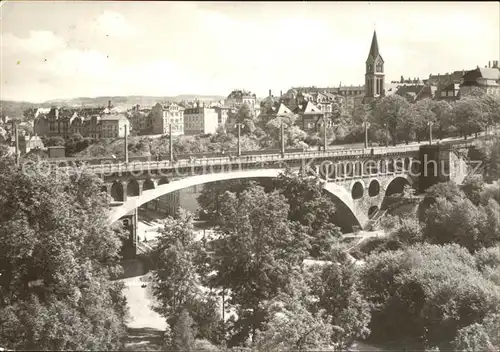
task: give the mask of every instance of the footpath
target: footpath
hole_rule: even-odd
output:
[[[162,337],[166,327],[166,323],[165,319],[151,309],[152,297],[149,284],[146,288],[141,286],[148,281],[149,274],[143,274],[144,270],[141,262],[137,260],[133,261],[128,261],[124,267],[127,278],[121,280],[125,285],[124,293],[127,299],[130,317],[127,324],[128,332],[128,336],[125,347],[125,351],[161,351]]]

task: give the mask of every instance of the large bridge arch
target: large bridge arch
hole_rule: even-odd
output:
[[[144,204],[163,195],[179,190],[197,185],[219,181],[234,179],[255,178],[275,178],[285,170],[281,169],[258,169],[254,170],[227,172],[192,176],[162,184],[153,189],[144,190],[140,196],[132,197],[128,197],[122,205],[112,208],[108,219],[110,223],[114,223],[122,217]],[[336,198],[349,209],[358,223],[360,223],[358,217],[354,211],[353,202],[349,192],[343,187],[334,183],[325,183],[325,190]]]

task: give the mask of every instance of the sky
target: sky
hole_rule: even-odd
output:
[[[37,102],[78,97],[130,95],[173,96],[182,94],[219,95],[227,96],[233,89],[245,89],[266,97],[270,88],[275,96],[294,86],[317,86],[362,85],[364,81],[365,65],[374,30],[376,29],[380,51],[385,63],[386,81],[399,80],[401,75],[424,78],[430,75],[477,68],[500,58],[500,8],[498,2],[424,2],[420,3],[396,2],[212,2],[104,2],[52,2],[8,1],[0,3],[1,43],[1,99]]]

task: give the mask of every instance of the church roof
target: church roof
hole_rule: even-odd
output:
[[[373,60],[380,56],[383,62],[383,60],[380,54],[379,49],[378,42],[377,38],[376,31],[374,31],[371,45],[367,61],[371,58]]]

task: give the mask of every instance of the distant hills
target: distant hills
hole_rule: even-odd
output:
[[[227,98],[223,96],[213,95],[214,96],[204,95],[186,94],[170,97],[136,96],[108,96],[89,98],[91,97],[83,97],[68,99],[62,99],[50,100],[43,103],[37,103],[13,101],[4,100],[0,101],[1,116],[8,116],[11,118],[22,118],[23,111],[31,107],[40,107],[63,106],[75,107],[88,106],[107,106],[110,99],[113,106],[122,106],[128,108],[138,104],[142,106],[152,106],[159,102],[174,101],[179,102],[183,100],[189,101],[196,99],[203,101],[217,101]]]
[[[154,105],[159,102],[170,101],[175,101],[179,102],[186,99],[187,101],[197,99],[203,101],[212,101],[225,99],[225,96],[212,96],[185,94],[187,95],[181,95],[170,97],[137,96],[106,96],[93,98],[83,97],[60,100],[52,100],[42,103],[43,106],[57,105],[78,106],[86,105],[93,106],[107,106],[109,101],[111,100],[112,105],[116,106],[127,105],[125,106],[142,105]]]

